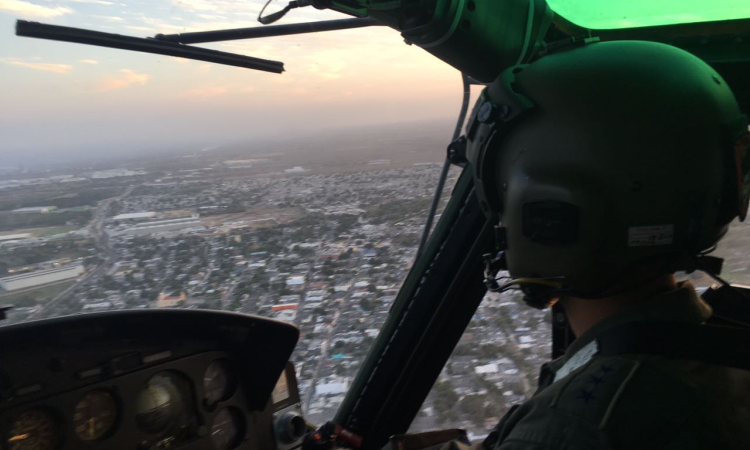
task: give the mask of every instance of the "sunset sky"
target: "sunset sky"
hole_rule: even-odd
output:
[[[132,147],[215,143],[336,126],[453,119],[459,110],[461,86],[459,73],[419,48],[405,45],[397,32],[383,27],[211,44],[206,47],[285,62],[286,72],[280,75],[162,56],[14,36],[15,19],[22,19],[138,36],[254,26],[262,0],[0,0],[0,137],[0,157],[23,151],[26,155],[86,149],[102,151]],[[346,18],[336,13],[309,8],[293,10],[281,23]]]

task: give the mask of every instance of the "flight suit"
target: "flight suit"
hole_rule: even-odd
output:
[[[712,315],[711,308],[697,294],[690,282],[683,282],[673,291],[637,305],[596,324],[574,341],[564,356],[542,366],[537,393],[527,402],[510,410],[484,442],[470,445],[457,439],[445,445],[442,450],[520,450],[679,449],[750,449],[750,372],[696,361],[679,360],[647,355],[597,356],[596,338],[606,331],[618,326],[636,321],[672,321],[702,324]]]

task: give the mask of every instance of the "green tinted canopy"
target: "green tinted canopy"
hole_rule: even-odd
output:
[[[750,18],[750,0],[546,0],[553,11],[567,20],[581,27],[592,29],[614,29],[715,21]]]

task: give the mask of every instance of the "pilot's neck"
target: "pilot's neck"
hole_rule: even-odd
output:
[[[671,291],[677,288],[675,276],[670,274],[658,278],[646,283],[635,289],[629,290],[625,293],[609,297],[594,299],[587,299],[575,297],[563,297],[559,300],[565,311],[570,326],[575,336],[580,336],[598,322],[622,311],[635,304],[652,300],[659,294]]]

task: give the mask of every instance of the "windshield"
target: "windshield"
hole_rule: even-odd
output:
[[[319,424],[331,418],[378,331],[414,258],[461,102],[461,74],[418,48],[403,45],[398,34],[380,27],[338,32],[216,44],[205,47],[285,61],[287,72],[279,75],[174,58],[14,37],[0,40],[1,117],[0,122],[0,305],[14,305],[1,325],[62,315],[124,309],[205,308],[256,314],[296,324],[302,333],[293,357],[308,419]],[[139,36],[190,31],[253,26],[262,2],[232,1],[166,1],[117,3],[104,1],[0,1],[0,29],[10,36],[17,18]],[[333,13],[307,11],[293,16],[296,21],[341,18]],[[447,200],[456,175],[451,171],[443,200]]]
[[[581,27],[593,29],[613,29],[704,22],[750,18],[750,4],[745,0],[606,0],[547,0],[548,5],[555,13]]]

